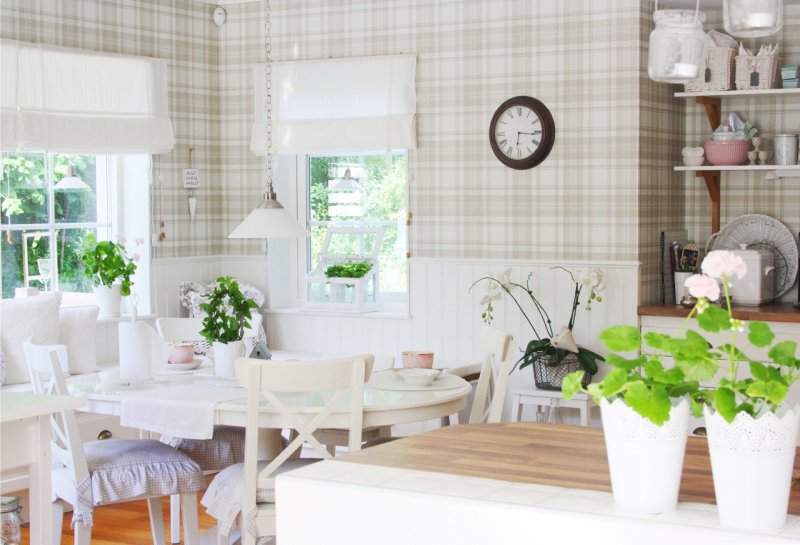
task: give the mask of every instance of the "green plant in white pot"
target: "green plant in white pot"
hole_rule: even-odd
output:
[[[84,265],[84,275],[92,281],[99,310],[98,317],[103,318],[115,317],[120,315],[121,296],[130,296],[133,283],[131,277],[135,274],[140,256],[136,252],[129,256],[126,252],[125,244],[127,241],[123,234],[118,236],[116,241],[98,241],[94,234],[88,234],[84,240],[81,252],[81,259]],[[135,240],[137,246],[143,243],[143,239],[139,238]]]
[[[586,387],[582,386],[584,371],[573,372],[564,379],[562,389],[565,399],[571,399],[576,392],[583,391],[591,395],[600,406],[615,504],[618,509],[629,512],[649,514],[669,511],[676,508],[687,437],[691,395],[699,390],[699,381],[711,376],[699,369],[683,370],[679,368],[665,369],[659,353],[645,353],[638,327],[628,326],[613,326],[601,332],[600,338],[611,352],[606,355],[606,363],[612,368],[603,379]],[[643,350],[639,357],[627,358],[616,352],[633,352]],[[645,342],[656,344],[651,332],[645,335]]]
[[[255,301],[245,298],[241,291],[237,282],[229,277],[219,277],[216,281],[216,286],[204,296],[205,302],[199,306],[206,314],[202,322],[203,328],[200,333],[212,346],[214,353],[214,367],[216,375],[227,377],[235,377],[234,362],[236,358],[243,356],[244,345],[243,340],[245,331],[250,325],[251,310],[258,307]]]
[[[698,301],[689,318],[696,314],[698,327],[707,332],[722,335],[727,341],[714,347],[697,333],[691,346],[681,352],[669,336],[662,336],[662,348],[674,357],[679,365],[715,367],[722,361],[722,371],[714,389],[700,391],[694,397],[703,403],[715,489],[721,524],[726,527],[755,531],[775,529],[785,525],[788,506],[800,415],[800,406],[787,404],[786,399],[791,387],[800,377],[800,360],[797,356],[797,343],[794,339],[776,342],[776,337],[768,324],[758,321],[745,322],[734,317],[729,290],[731,277],[743,278],[748,274],[746,265],[740,256],[728,251],[711,251],[702,263],[702,274],[691,277],[685,282],[690,292]],[[740,346],[744,334],[749,344],[748,350],[757,349],[767,356],[761,360],[747,355]],[[708,303],[719,299],[721,293],[724,297],[724,308]],[[749,377],[743,376],[743,367],[749,370]]]

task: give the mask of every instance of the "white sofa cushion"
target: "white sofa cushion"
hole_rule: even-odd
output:
[[[96,351],[96,329],[99,306],[82,306],[82,307],[60,308],[59,313],[59,343],[67,346],[68,352],[69,370],[70,374],[83,374],[98,371]]]
[[[22,343],[32,335],[34,344],[49,345],[59,344],[59,308],[61,300],[61,292],[55,292],[17,299],[3,299],[0,303],[0,344],[6,365],[4,384],[16,384],[30,382]]]

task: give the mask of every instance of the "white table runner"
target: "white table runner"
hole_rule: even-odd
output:
[[[215,403],[230,401],[246,397],[246,390],[242,388],[216,386],[202,383],[195,384],[158,387],[142,390],[128,391],[121,394],[120,421],[122,425],[176,437],[195,439],[210,439],[213,434]]]

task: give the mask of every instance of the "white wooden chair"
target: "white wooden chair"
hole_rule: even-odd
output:
[[[243,428],[217,425],[214,429],[212,439],[200,440],[175,437],[163,437],[162,441],[185,453],[197,463],[206,475],[215,473],[233,464],[242,462],[244,458],[244,447],[245,433]],[[168,342],[191,342],[203,340],[199,332],[203,329],[202,318],[184,318],[162,317],[156,319],[156,328],[161,338]],[[180,542],[180,500],[178,496],[172,496],[170,504],[171,515],[170,522],[171,543],[175,544]],[[253,312],[250,321],[250,327],[245,330],[244,338],[255,338],[261,326],[261,315],[257,312]]]
[[[508,378],[514,364],[511,351],[514,339],[511,334],[488,325],[483,325],[480,332],[480,349],[485,354],[477,384],[473,392],[472,405],[469,415],[469,424],[495,423],[501,422],[503,418],[503,407],[505,403],[508,386]],[[478,369],[473,364],[455,368],[445,371],[466,379],[472,378]],[[449,418],[442,420],[442,426],[450,423]]]
[[[74,528],[76,545],[90,545],[93,520],[93,507],[101,505],[147,499],[154,545],[164,545],[165,541],[161,500],[163,496],[178,494],[183,505],[184,543],[190,545],[199,544],[197,509],[197,493],[205,488],[204,478],[199,466],[186,455],[169,446],[155,440],[118,440],[112,439],[81,443],[74,412],[70,409],[51,416],[52,450],[54,465],[52,480],[54,496],[71,504],[74,509],[72,521]],[[63,347],[34,345],[29,339],[23,346],[33,388],[36,393],[54,395],[69,395],[59,357]],[[63,513],[62,504],[55,502],[53,512],[53,529],[60,542]]]
[[[294,453],[304,442],[312,446],[323,459],[333,458],[313,434],[331,413],[342,413],[347,423],[350,452],[361,449],[361,434],[363,418],[363,402],[366,362],[360,355],[346,358],[308,362],[259,360],[242,358],[236,361],[238,383],[248,388],[247,403],[245,461],[225,469],[215,476],[201,502],[218,521],[218,543],[228,545],[231,532],[237,521],[242,531],[242,544],[251,545],[259,538],[276,535],[276,513],[275,477],[281,473],[317,461],[311,458],[293,458]],[[262,399],[278,412],[296,434],[274,459],[261,462],[257,461],[259,422]],[[314,404],[305,401],[314,398]]]

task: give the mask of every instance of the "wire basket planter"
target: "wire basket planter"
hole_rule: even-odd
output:
[[[568,354],[559,362],[551,363],[549,357],[545,356],[535,359],[531,366],[533,368],[535,385],[537,389],[544,390],[561,391],[563,379],[569,374],[583,369],[577,356],[573,354]],[[593,375],[585,373],[581,383],[584,388],[591,382]]]

